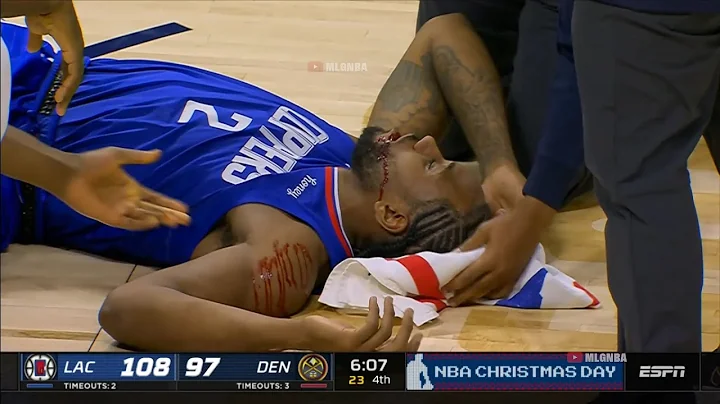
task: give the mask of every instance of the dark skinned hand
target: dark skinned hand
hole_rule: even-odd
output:
[[[497,299],[506,297],[511,291],[534,253],[543,230],[550,224],[555,211],[534,198],[525,197],[513,208],[481,225],[475,233],[459,248],[463,251],[470,251],[485,246],[485,251],[479,258],[460,273],[444,287],[444,291],[455,293],[449,302],[453,307],[479,299]]]
[[[29,15],[25,18],[29,33],[27,48],[29,52],[36,52],[40,50],[43,44],[42,35],[49,35],[56,41],[62,52],[63,66],[63,77],[62,84],[55,94],[56,108],[58,115],[64,116],[72,97],[81,83],[84,72],[84,45],[83,34],[72,1],[67,0],[62,2],[58,8],[48,14],[40,15]]]
[[[400,352],[414,352],[418,350],[422,338],[422,334],[411,335],[414,328],[412,309],[405,310],[401,325],[395,337],[392,339],[393,323],[395,318],[392,298],[387,296],[384,300],[384,314],[380,320],[379,307],[376,297],[371,297],[369,304],[369,312],[365,324],[359,328],[320,316],[310,316],[304,319],[306,325],[311,334],[309,338],[311,345],[307,348],[314,351],[327,352],[368,352],[377,351]]]

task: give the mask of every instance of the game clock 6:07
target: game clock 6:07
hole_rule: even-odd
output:
[[[372,354],[335,354],[335,389],[349,391],[355,390],[376,391],[403,391],[405,387],[405,365],[404,354],[385,354],[376,353]]]
[[[383,372],[387,365],[388,359],[384,358],[372,358],[362,359],[356,358],[350,360],[350,370],[353,372]]]

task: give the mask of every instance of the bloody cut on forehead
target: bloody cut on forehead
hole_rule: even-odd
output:
[[[380,145],[380,152],[378,158],[382,165],[383,171],[383,178],[379,188],[379,192],[378,201],[382,200],[385,186],[389,179],[389,172],[388,159],[389,147],[390,143],[399,139],[401,135],[398,131],[392,130],[378,137],[377,141]]]

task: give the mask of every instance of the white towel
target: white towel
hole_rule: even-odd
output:
[[[453,252],[443,254],[424,252],[395,259],[375,258],[346,259],[337,265],[330,273],[319,300],[323,304],[348,312],[367,312],[370,297],[377,296],[381,314],[383,314],[383,297],[392,295],[395,315],[400,318],[408,307],[414,309],[414,322],[418,327],[438,317],[438,312],[447,307],[447,298],[452,296],[441,293],[441,288],[483,253],[484,248],[468,252]],[[545,262],[545,252],[539,244],[536,252],[508,298],[497,300],[479,300],[478,304],[530,309],[552,309],[595,308],[600,306],[598,299],[573,279]]]

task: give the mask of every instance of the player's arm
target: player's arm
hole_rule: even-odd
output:
[[[266,254],[271,254],[272,250],[248,244],[241,244],[218,250],[183,264],[158,271],[121,286],[110,293],[101,309],[99,317],[100,323],[108,333],[121,343],[144,350],[187,351],[264,351],[293,348],[302,349],[304,335],[301,320],[271,317],[254,311],[264,311],[265,307],[256,308],[254,296],[258,293],[263,296],[259,303],[265,303],[265,285],[259,277],[253,283],[253,273],[258,262]],[[296,312],[301,308],[309,293],[293,290],[285,291],[283,312]],[[276,293],[268,309],[277,311],[278,288],[275,284]],[[269,282],[276,282],[279,277],[274,273]]]
[[[363,327],[356,329],[315,316],[292,319],[274,317],[297,313],[305,304],[317,275],[317,267],[309,266],[303,274],[290,272],[290,266],[300,269],[303,252],[297,255],[293,252],[283,258],[284,271],[277,271],[264,265],[274,260],[278,264],[277,243],[237,245],[221,249],[181,265],[161,270],[124,285],[111,292],[100,311],[99,320],[104,329],[119,342],[141,350],[186,352],[217,351],[259,352],[292,349],[324,351],[375,350],[379,348],[403,352],[417,350],[419,338],[410,339],[413,326],[411,311],[406,311],[406,315],[396,337],[386,344],[392,335],[394,313],[392,301],[386,301],[383,322],[379,321],[378,305],[371,301],[371,310]],[[318,257],[311,256],[306,261],[319,262]],[[307,245],[308,253],[313,254],[312,246]]]
[[[433,18],[423,26],[380,92],[370,118],[369,125],[390,129],[394,128],[404,133],[429,134],[438,137],[444,135],[447,127],[449,112],[458,120],[485,174],[489,176],[497,167],[517,168],[510,141],[501,84],[493,62],[484,44],[461,14],[450,14]]]
[[[76,163],[77,155],[66,153],[42,143],[34,137],[12,126],[8,126],[2,144],[0,162],[2,174],[22,181],[49,191],[57,196],[67,185],[68,180],[73,176]]]
[[[10,18],[29,15],[31,16],[48,14],[58,9],[63,2],[72,0],[3,0],[0,2],[1,18]]]

